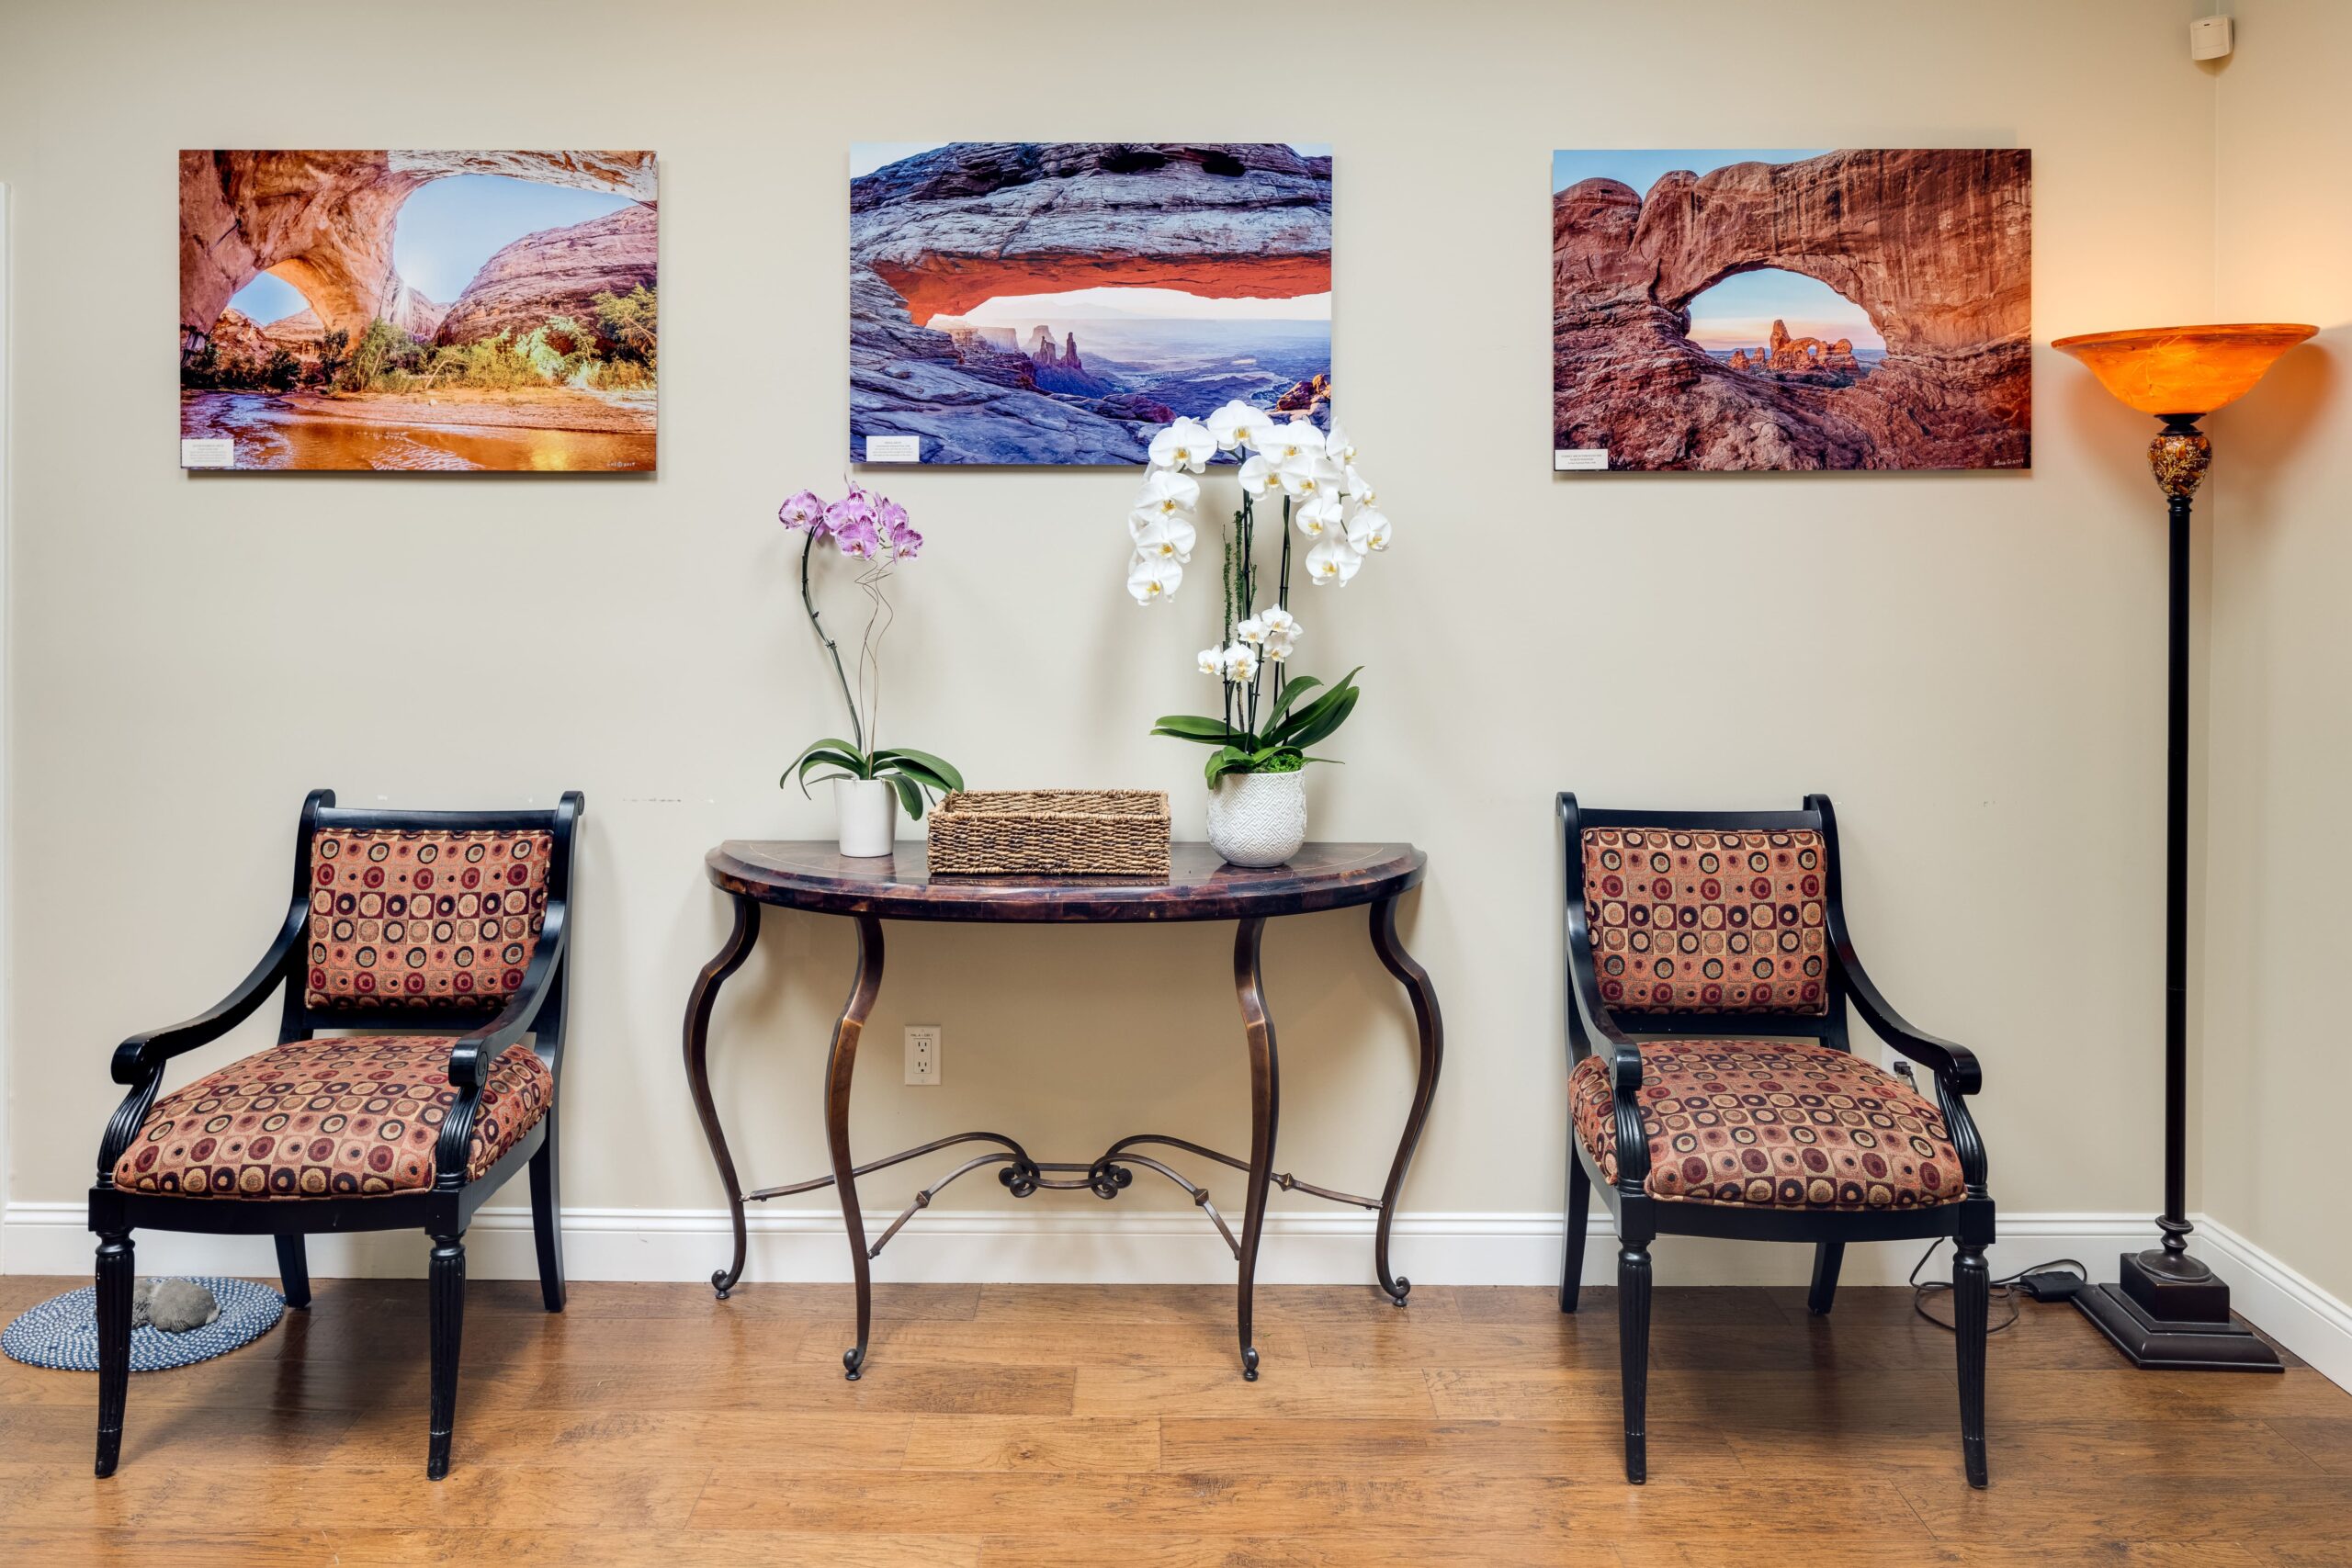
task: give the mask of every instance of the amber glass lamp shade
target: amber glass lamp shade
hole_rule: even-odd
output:
[[[2138,412],[2162,418],[2197,417],[2211,412],[2249,391],[2280,355],[2316,333],[2314,326],[2286,323],[2245,323],[2141,329],[2077,335],[2055,340],[2051,345],[2083,361],[2109,392]]]

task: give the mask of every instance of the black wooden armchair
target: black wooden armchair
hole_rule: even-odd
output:
[[[1576,1311],[1591,1186],[1597,1181],[1616,1221],[1627,1480],[1646,1477],[1645,1409],[1653,1238],[1676,1234],[1815,1244],[1811,1311],[1830,1312],[1845,1246],[1851,1242],[1951,1237],[1963,1460],[1970,1484],[1986,1485],[1984,1402],[1989,1278],[1983,1250],[1996,1239],[1985,1154],[1964,1101],[1982,1083],[1971,1053],[1914,1029],[1886,1001],[1857,958],[1841,902],[1835,817],[1826,795],[1808,795],[1802,812],[1723,814],[1588,810],[1562,793],[1569,993],[1566,1000],[1573,1122],[1561,1311]],[[1935,1076],[1936,1104],[1849,1049],[1849,1002],[1883,1042]]]
[[[270,951],[225,1000],[189,1021],[130,1038],[116,1051],[112,1077],[130,1089],[106,1130],[89,1201],[89,1224],[96,1233],[100,1368],[96,1474],[111,1475],[119,1459],[129,1376],[135,1228],[273,1235],[288,1304],[308,1307],[307,1234],[419,1227],[431,1238],[429,1478],[448,1470],[462,1325],[466,1230],[483,1200],[527,1163],[542,1297],[550,1313],[565,1305],[559,1232],[557,1103],[562,1059],[572,856],[583,796],[569,793],[552,811],[469,813],[342,810],[323,789],[310,795],[301,811],[291,902]],[[225,1035],[284,986],[278,1043],[158,1098],[169,1060]]]

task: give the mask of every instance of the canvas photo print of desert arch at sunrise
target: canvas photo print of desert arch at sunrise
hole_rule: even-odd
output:
[[[1651,151],[1557,151],[1552,169],[1555,470],[2024,469],[2030,460],[2030,154],[2024,150]]]
[[[651,152],[183,151],[179,156],[181,460],[183,468],[269,470],[370,469],[643,472],[655,468],[658,401],[657,161]]]
[[[1331,157],[1321,143],[861,143],[851,150],[851,456],[854,461],[988,465],[1132,465],[1143,462],[1153,434],[1179,417],[1201,417],[1234,400],[1327,422],[1331,365]]]

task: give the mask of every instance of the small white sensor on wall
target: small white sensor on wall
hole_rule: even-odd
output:
[[[2191,59],[2197,61],[2222,59],[2231,54],[2233,47],[2233,19],[2225,15],[2196,18],[2189,24],[2189,41]]]

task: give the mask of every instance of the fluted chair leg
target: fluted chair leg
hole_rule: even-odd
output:
[[[438,1481],[447,1475],[449,1465],[460,1354],[465,1288],[465,1250],[461,1235],[434,1236],[428,1288],[431,1370],[428,1478]]]
[[[1807,1303],[1809,1311],[1815,1315],[1826,1315],[1832,1309],[1842,1262],[1845,1244],[1838,1242],[1821,1242],[1816,1245],[1814,1270]]]
[[[1651,1304],[1651,1262],[1647,1247],[1626,1244],[1620,1252],[1618,1276],[1626,1478],[1630,1483],[1643,1483],[1646,1474],[1645,1424],[1646,1371]]]
[[[96,1314],[98,1337],[98,1424],[95,1473],[101,1478],[114,1474],[119,1460],[129,1384],[135,1252],[128,1232],[102,1235],[96,1258]]]
[[[1982,1248],[1963,1246],[1956,1253],[1953,1274],[1954,1324],[1957,1348],[1964,1467],[1970,1485],[1981,1489],[1988,1485],[1984,1416],[1984,1403],[1989,1303],[1989,1270]]]

